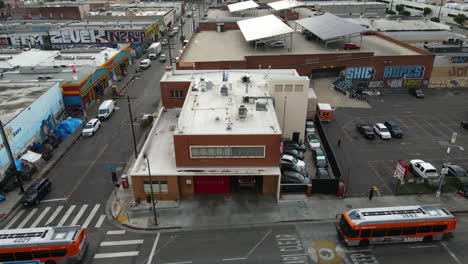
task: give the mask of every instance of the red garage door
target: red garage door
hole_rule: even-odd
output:
[[[203,194],[218,193],[229,193],[230,183],[230,177],[228,176],[195,176],[194,179],[195,189],[195,193]]]

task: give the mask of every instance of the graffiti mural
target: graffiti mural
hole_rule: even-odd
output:
[[[347,80],[360,79],[373,79],[375,75],[375,68],[373,67],[348,67],[350,68],[346,68],[346,78]]]
[[[54,121],[51,114],[47,118],[47,119],[42,120],[40,130],[40,135],[42,140],[45,140],[49,135],[52,130],[53,130],[54,126]]]
[[[132,42],[136,44],[141,43],[145,41],[145,32],[143,31],[109,30],[80,29],[65,29],[58,31],[50,31],[51,44],[79,44],[96,43],[103,44],[101,43],[124,42]]]
[[[369,88],[380,88],[384,87],[384,82],[382,81],[370,81],[368,85]]]
[[[445,78],[443,79],[432,79],[429,83],[429,88],[468,88],[468,79],[466,78]]]
[[[449,77],[468,77],[468,66],[462,67],[458,67],[452,66],[448,73]]]
[[[468,63],[468,56],[453,56],[455,57],[451,57],[451,62],[454,63]]]
[[[384,72],[384,79],[420,79],[424,76],[425,68],[424,66],[386,66]]]
[[[42,46],[44,43],[43,36],[41,35],[28,35],[12,34],[10,35],[4,35],[0,36],[0,43],[1,45],[22,46],[27,46],[29,45],[33,47],[36,46]]]

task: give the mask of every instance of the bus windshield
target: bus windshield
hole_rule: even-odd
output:
[[[345,236],[350,237],[357,237],[360,231],[354,230],[352,228],[347,221],[343,215],[342,214],[341,219],[339,225],[340,228],[343,232]]]

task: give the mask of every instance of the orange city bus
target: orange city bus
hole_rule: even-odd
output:
[[[370,244],[378,244],[408,242],[427,242],[435,240],[439,240],[447,233],[456,228],[456,218],[450,212],[438,205],[421,205],[417,206],[406,206],[354,209],[343,213],[336,231],[348,246],[366,246]]]
[[[35,260],[47,264],[58,264],[79,263],[83,258],[88,246],[87,235],[85,229],[78,226],[65,226],[61,227],[46,227],[22,229],[0,230],[0,263],[18,261],[28,261]]]

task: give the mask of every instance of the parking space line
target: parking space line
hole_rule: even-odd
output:
[[[250,254],[252,254],[255,249],[267,238],[270,233],[271,235],[272,230],[269,230],[261,240],[247,253],[245,257],[248,258]]]
[[[238,257],[240,258],[230,258],[222,259],[222,261],[233,261],[240,260],[244,260],[247,258],[243,257]]]
[[[391,189],[384,180],[382,176],[377,170],[371,163],[371,161],[368,161],[368,165],[371,169],[377,176],[380,180],[385,188],[389,191],[389,194],[391,194],[394,192]]]
[[[456,256],[446,245],[444,242],[441,242],[442,245],[446,250],[449,254],[454,260],[456,263],[460,264],[462,263]]]

